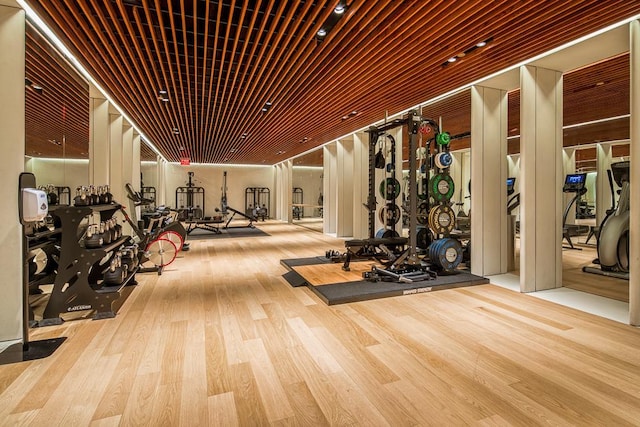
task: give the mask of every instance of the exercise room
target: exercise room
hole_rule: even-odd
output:
[[[0,264],[5,272],[0,319],[0,425],[138,426],[329,425],[640,425],[640,237],[631,231],[640,227],[638,155],[640,96],[640,1],[407,2],[355,0],[281,2],[124,0],[57,2],[34,0],[0,0],[0,146],[4,151],[2,196],[5,201]]]

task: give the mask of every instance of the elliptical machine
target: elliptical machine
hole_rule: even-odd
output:
[[[610,209],[601,224],[597,242],[598,259],[594,260],[594,264],[599,264],[600,268],[588,266],[583,267],[583,272],[598,274],[625,279],[629,279],[629,212],[630,198],[629,183],[630,161],[612,163],[609,176],[614,206]],[[618,204],[616,208],[612,180],[620,187]]]

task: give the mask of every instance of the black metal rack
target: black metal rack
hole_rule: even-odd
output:
[[[147,209],[151,210],[155,209],[156,205],[156,188],[152,186],[143,186],[141,189],[141,194],[143,199],[154,201],[148,205]]]
[[[292,202],[293,206],[292,209],[293,219],[297,219],[299,220],[304,217],[304,206],[296,206],[304,204],[304,196],[303,189],[299,187],[293,187]]]
[[[270,189],[265,187],[248,187],[245,191],[245,211],[246,215],[258,219],[262,219],[263,221],[269,217],[270,195]]]
[[[115,313],[112,307],[113,303],[120,298],[122,289],[129,284],[135,284],[135,275],[137,268],[129,272],[125,280],[118,286],[103,286],[101,278],[103,273],[108,267],[109,261],[119,248],[130,241],[130,236],[123,236],[111,243],[96,249],[90,249],[83,246],[78,239],[78,233],[80,225],[84,218],[95,213],[99,214],[101,222],[109,219],[122,207],[118,203],[81,207],[67,206],[59,206],[50,210],[50,214],[54,217],[54,223],[60,223],[60,256],[58,264],[58,270],[53,284],[53,288],[43,314],[43,319],[38,324],[44,326],[63,323],[60,314],[89,310],[95,311],[94,319],[114,317]]]

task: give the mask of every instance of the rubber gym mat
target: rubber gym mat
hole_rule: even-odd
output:
[[[206,230],[197,229],[192,231],[188,236],[187,240],[219,239],[224,238],[251,237],[266,237],[271,235],[257,228],[241,227],[237,228],[230,228],[226,229],[220,228],[220,233],[216,233]]]
[[[485,278],[467,273],[461,272],[457,274],[439,276],[435,279],[412,283],[382,282],[370,282],[365,280],[354,282],[348,282],[319,286],[309,286],[327,305],[331,305],[362,301],[381,298],[414,294],[454,288],[488,284],[489,280]]]

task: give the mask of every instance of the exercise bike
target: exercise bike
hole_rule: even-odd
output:
[[[629,279],[629,212],[630,196],[629,183],[630,161],[612,163],[609,176],[613,205],[608,211],[600,226],[600,231],[597,236],[597,249],[598,257],[593,264],[599,264],[600,268],[588,266],[582,268],[586,272],[625,279]],[[620,187],[619,198],[616,208],[613,187],[613,180]]]
[[[139,247],[144,249],[139,258],[140,267],[139,272],[156,272],[161,275],[164,267],[172,263],[180,250],[188,250],[188,243],[185,243],[186,231],[182,225],[177,219],[177,212],[164,208],[157,208],[155,214],[147,217],[147,224],[143,229],[129,217],[124,206],[121,211],[126,221],[131,227],[135,234],[134,241]],[[129,199],[133,201],[136,207],[148,205],[149,200],[143,198],[128,182],[125,187]],[[151,262],[154,267],[144,267],[145,262]]]

